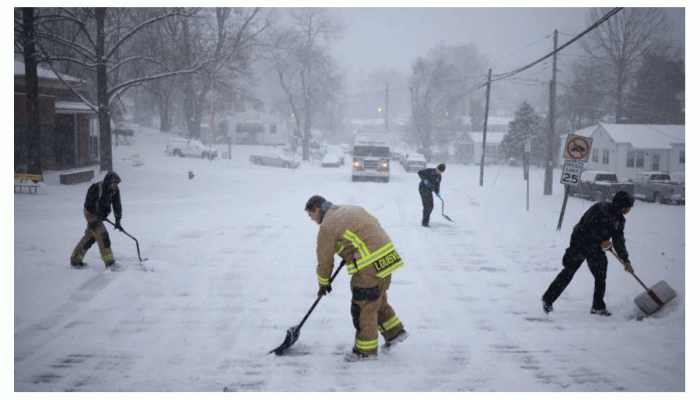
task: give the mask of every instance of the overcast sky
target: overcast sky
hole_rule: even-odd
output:
[[[426,56],[437,44],[453,45],[475,43],[481,53],[487,56],[495,73],[503,73],[527,64],[545,55],[553,49],[553,33],[556,28],[559,32],[558,42],[560,46],[587,28],[587,8],[509,8],[505,7],[495,8],[400,8],[396,7],[378,8],[367,7],[349,8],[331,8],[331,12],[342,17],[348,27],[345,38],[333,47],[338,64],[356,69],[363,68],[368,72],[378,67],[395,68],[408,72],[412,61],[421,56]],[[680,36],[684,30],[684,8],[678,8],[672,13],[676,26],[676,35]]]

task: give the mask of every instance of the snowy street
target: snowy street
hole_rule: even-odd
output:
[[[585,261],[548,316],[543,313],[540,298],[557,274],[574,225],[593,202],[569,197],[561,232],[556,230],[564,194],[559,168],[554,171],[554,195],[543,196],[544,169],[531,169],[529,212],[526,208],[526,182],[521,168],[496,165],[485,168],[483,186],[479,185],[479,165],[448,164],[441,183],[445,210],[455,223],[441,217],[441,201],[436,197],[429,230],[420,226],[422,212],[417,173],[407,173],[394,161],[390,183],[351,182],[349,158],[341,168],[322,168],[320,161],[303,162],[297,170],[252,165],[247,156],[262,147],[232,146],[233,159],[178,158],[165,154],[166,134],[138,128],[133,145],[114,147],[114,169],[120,176],[124,229],[138,240],[143,263],[138,261],[135,241],[106,224],[120,271],[105,271],[96,245],[87,252],[85,269],[72,269],[68,258],[87,226],[81,210],[89,184],[42,186],[37,195],[14,194],[14,391],[354,392],[359,391],[595,392],[686,391],[686,347],[685,206],[637,202],[627,217],[626,236],[630,259],[638,276],[648,287],[664,279],[679,295],[658,312],[642,320],[633,299],[645,290],[609,255],[606,301],[611,317],[590,315],[594,281]],[[354,342],[348,273],[342,271],[302,328],[299,339],[284,357],[266,353],[283,343],[287,329],[299,323],[316,298],[316,225],[303,210],[307,199],[318,193],[336,204],[360,205],[380,220],[407,265],[394,274],[387,298],[411,336],[389,353],[380,353],[377,361],[349,364],[342,360]],[[134,167],[133,153],[146,162]],[[216,145],[220,155],[229,147]]]

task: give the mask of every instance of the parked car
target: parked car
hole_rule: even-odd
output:
[[[634,180],[634,193],[635,197],[646,201],[651,201],[659,203],[669,203],[674,202],[677,204],[685,204],[685,184],[673,181],[668,173],[652,172],[642,172],[636,174]]]
[[[425,158],[422,154],[414,153],[410,153],[405,157],[403,165],[404,165],[404,169],[408,172],[415,171],[419,171],[423,169],[427,168],[427,162]]]
[[[272,151],[265,151],[258,153],[250,155],[249,160],[253,164],[279,167],[290,168],[297,168],[300,164],[299,162],[292,159],[292,158],[280,153]]]
[[[685,173],[683,172],[675,172],[670,174],[671,178],[672,181],[681,183],[685,184]]]
[[[597,202],[604,201],[611,201],[615,194],[619,191],[625,191],[631,194],[634,194],[634,184],[626,182],[620,183],[615,173],[604,171],[585,171],[581,173],[578,185],[570,185],[568,194],[591,199]]]
[[[176,156],[185,157],[185,156],[206,158],[213,159],[217,157],[218,151],[214,149],[210,149],[210,146],[204,145],[201,141],[193,139],[175,138],[169,138],[166,147],[166,153]]]
[[[344,164],[345,155],[344,153],[332,150],[328,152],[323,156],[322,161],[322,167],[338,167]]]

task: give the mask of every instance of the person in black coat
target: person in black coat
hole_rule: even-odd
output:
[[[548,313],[553,310],[552,305],[571,281],[575,273],[585,260],[595,280],[594,287],[593,303],[590,313],[608,316],[612,314],[606,308],[604,297],[606,286],[607,258],[604,252],[612,246],[624,263],[625,272],[634,273],[625,244],[624,230],[625,222],[625,215],[630,211],[634,203],[634,197],[627,192],[621,191],[614,196],[612,203],[602,202],[596,203],[587,210],[574,228],[570,240],[570,244],[565,253],[562,260],[564,268],[552,282],[542,298],[544,312]]]
[[[434,191],[438,197],[441,197],[440,192],[441,175],[445,170],[445,164],[440,164],[435,168],[429,168],[418,171],[418,174],[421,179],[419,186],[419,193],[421,197],[423,205],[423,213],[422,226],[426,227],[430,227],[429,225],[430,215],[434,207],[432,193]]]
[[[97,241],[101,255],[106,267],[112,266],[115,262],[108,233],[103,223],[114,209],[115,217],[115,229],[123,230],[120,221],[122,217],[122,208],[118,186],[121,181],[120,177],[115,172],[111,171],[105,175],[103,181],[91,185],[87,192],[84,204],[84,215],[87,221],[87,228],[84,235],[75,248],[70,258],[71,265],[75,267],[84,266],[83,259],[88,249]]]

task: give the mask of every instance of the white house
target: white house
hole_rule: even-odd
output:
[[[685,171],[685,125],[645,125],[600,123],[574,132],[574,134],[593,138],[592,145],[588,161],[584,166],[584,170],[602,170],[616,173],[618,180],[623,181],[633,178],[637,172],[660,171],[671,173]],[[560,152],[563,158],[565,139],[564,135]]]
[[[500,163],[504,161],[505,156],[501,153],[500,146],[507,132],[492,131],[488,130],[486,136],[486,141],[484,161],[487,164]],[[482,152],[484,148],[483,143],[483,132],[470,132],[469,135],[473,143],[473,159],[474,163],[481,163]]]
[[[216,121],[218,133],[228,136],[236,143],[243,143],[273,145],[283,145],[287,144],[289,140],[288,135],[287,122],[283,118],[276,115],[267,114],[255,111],[247,111],[242,113],[234,115],[228,115],[221,117]]]

